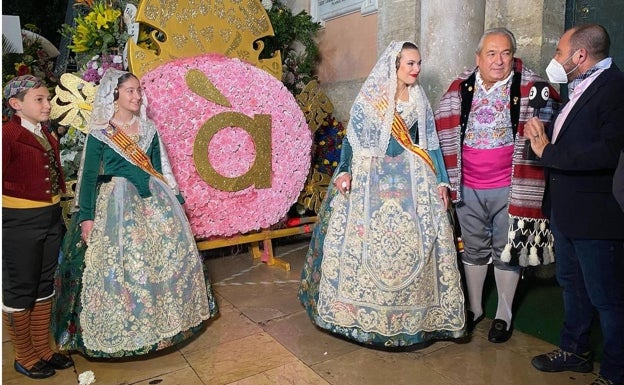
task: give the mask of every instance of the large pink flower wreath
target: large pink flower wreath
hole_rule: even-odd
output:
[[[185,207],[195,236],[200,239],[216,236],[228,236],[268,227],[281,220],[298,197],[304,185],[310,166],[311,135],[302,112],[296,101],[282,83],[268,73],[240,60],[213,54],[175,60],[148,72],[141,79],[149,105],[149,115],[156,122],[168,152],[174,172],[186,201]],[[223,112],[235,112],[252,118],[258,114],[271,115],[271,173],[261,177],[271,179],[271,188],[257,188],[253,186],[235,192],[223,191],[214,187],[202,179],[195,166],[193,155],[194,142],[200,129],[209,119]],[[224,127],[214,135],[207,148],[209,162],[217,173],[229,178],[241,176],[251,168],[256,157],[256,146],[250,135],[241,127]],[[195,69],[203,73],[232,106],[228,107],[208,100],[190,89],[186,82],[186,75]]]

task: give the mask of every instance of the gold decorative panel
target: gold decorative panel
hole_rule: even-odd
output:
[[[304,188],[298,199],[298,203],[308,210],[311,210],[318,213],[321,207],[322,202],[326,196],[331,180],[331,175],[330,175],[313,170],[311,174],[309,175]]]
[[[282,76],[281,54],[277,50],[270,59],[258,59],[264,45],[259,39],[268,36],[274,36],[273,28],[266,12],[259,0],[241,0],[235,1],[213,0],[141,0],[138,6],[136,21],[146,24],[155,29],[151,33],[151,37],[157,47],[157,51],[141,48],[130,39],[128,47],[128,58],[130,70],[140,78],[146,72],[172,60],[209,53],[220,53],[231,58],[239,58],[267,71],[280,80]],[[164,38],[158,39],[159,31],[163,34]]]
[[[304,114],[310,130],[314,133],[322,124],[328,115],[332,113],[334,108],[332,103],[328,96],[323,91],[316,80],[311,80],[296,98],[297,102]]]

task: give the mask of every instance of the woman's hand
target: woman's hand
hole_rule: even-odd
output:
[[[444,208],[444,210],[448,210],[450,207],[450,197],[448,189],[446,186],[440,186],[438,187],[439,197],[440,199],[443,204]]]
[[[334,181],[334,186],[344,195],[348,194],[351,188],[351,177],[349,173],[343,173],[343,174],[337,177]]]
[[[90,234],[92,230],[94,221],[92,220],[86,220],[80,223],[81,231],[81,237],[82,239],[85,243],[86,244]]]

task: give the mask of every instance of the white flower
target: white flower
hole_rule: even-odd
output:
[[[95,61],[99,59],[99,55],[96,55],[92,57],[91,60],[91,61]]]
[[[96,382],[94,373],[91,371],[87,371],[82,373],[78,376],[79,384],[80,385],[88,385],[92,384]]]
[[[119,55],[114,55],[113,58],[113,63],[119,64],[122,63],[122,57]]]
[[[270,10],[271,9],[273,5],[273,1],[271,0],[262,0],[262,4],[263,6],[266,10]]]
[[[97,71],[98,75],[103,76],[104,72],[104,69],[102,68],[98,68]]]
[[[91,68],[94,69],[98,69],[99,65],[98,67],[98,63],[97,61],[93,61],[92,63],[91,61]]]
[[[287,72],[284,77],[284,82],[286,82],[288,84],[294,84],[295,82],[295,75],[291,72]]]

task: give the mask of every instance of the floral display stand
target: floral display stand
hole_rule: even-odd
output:
[[[197,241],[198,250],[207,250],[236,245],[246,244],[250,244],[250,254],[254,259],[258,259],[270,266],[276,265],[290,272],[290,264],[280,258],[274,256],[272,242],[271,240],[286,237],[307,234],[311,233],[317,220],[317,216],[302,218],[293,226],[274,230],[268,229],[225,238],[219,238],[211,240]]]
[[[186,201],[184,206],[200,251],[240,244],[250,244],[251,255],[270,265],[278,265],[289,271],[289,264],[273,256],[272,239],[310,233],[316,221],[315,211],[325,194],[330,177],[311,166],[314,132],[325,123],[334,107],[315,81],[307,83],[314,59],[319,54],[311,36],[321,27],[303,13],[294,16],[280,2],[251,0],[247,2],[225,1],[198,7],[193,0],[178,0],[175,7],[165,7],[157,0],[143,0],[136,2],[114,0],[110,2],[81,2],[75,27],[65,26],[64,32],[71,40],[81,72],[72,78],[64,75],[53,102],[56,119],[78,138],[86,133],[94,89],[107,66],[126,68],[139,77],[149,105],[148,113],[157,125],[181,191]],[[306,33],[296,36],[306,48],[305,55],[285,48],[294,27],[291,22],[306,26]],[[273,35],[272,21],[281,29],[279,44],[270,44]],[[75,163],[79,158],[79,152],[69,151],[61,157]],[[288,218],[288,214],[296,203],[301,218]],[[73,199],[71,191],[64,198],[64,205],[70,207]],[[263,52],[264,43],[270,49]]]

